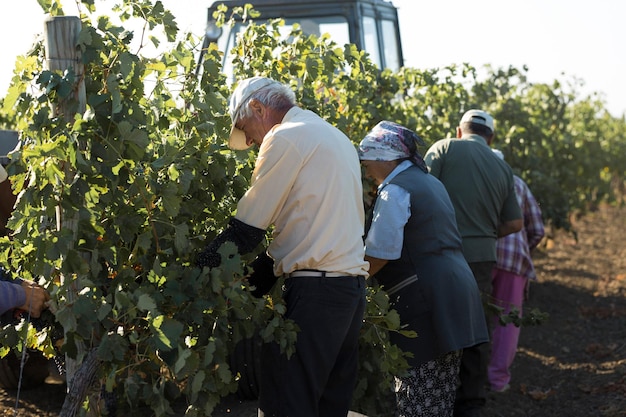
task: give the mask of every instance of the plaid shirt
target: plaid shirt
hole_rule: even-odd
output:
[[[514,181],[516,196],[523,214],[524,222],[524,226],[521,231],[502,237],[497,240],[497,268],[508,271],[528,279],[536,279],[534,268],[530,251],[537,246],[545,234],[541,211],[537,202],[527,185],[521,178],[514,176]]]

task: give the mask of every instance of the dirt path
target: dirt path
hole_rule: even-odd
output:
[[[532,286],[527,306],[537,308],[550,314],[548,322],[541,326],[522,329],[518,352],[512,371],[511,391],[503,394],[492,394],[486,417],[514,416],[561,417],[582,416],[589,417],[602,416],[611,417],[626,416],[626,211],[605,207],[573,222],[578,235],[578,242],[570,235],[558,232],[535,256],[539,282]]]
[[[626,417],[626,210],[604,207],[573,222],[578,235],[578,242],[570,235],[560,232],[553,236],[534,255],[540,281],[532,285],[527,308],[537,308],[550,314],[548,322],[541,326],[524,328],[521,333],[519,350],[512,370],[513,374],[510,392],[491,395],[483,417]],[[46,384],[39,388],[22,392],[19,413],[19,417],[48,417],[57,416],[63,400],[63,385]],[[229,399],[213,417],[256,417],[254,402]],[[14,416],[15,392],[0,389],[0,416]]]

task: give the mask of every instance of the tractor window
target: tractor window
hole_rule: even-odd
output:
[[[390,69],[395,72],[400,69],[400,64],[399,47],[396,35],[396,27],[394,22],[390,20],[381,20],[382,31],[382,35],[384,47],[385,67]]]
[[[365,51],[369,54],[371,60],[375,64],[380,68],[382,68],[381,56],[380,54],[378,40],[378,32],[376,22],[374,18],[367,16],[363,16],[363,34]]]
[[[234,77],[234,74],[232,62],[232,57],[230,53],[236,42],[237,35],[245,28],[241,23],[236,23],[232,28],[224,26],[224,31],[222,35],[218,40],[218,48],[222,51],[224,51],[223,66],[223,72],[228,75],[229,81],[232,81],[232,77]]]
[[[331,16],[329,17],[316,17],[304,19],[285,19],[285,24],[280,30],[282,36],[286,37],[291,31],[294,23],[299,23],[304,33],[308,35],[314,34],[318,36],[327,32],[333,41],[340,46],[350,43],[349,27],[346,18],[342,16]],[[233,74],[233,70],[231,62],[230,51],[235,45],[238,34],[246,28],[240,23],[236,23],[232,30],[228,27],[224,27],[224,33],[218,40],[218,45],[219,49],[225,52],[224,66],[223,70],[225,74]]]
[[[308,35],[314,34],[319,37],[321,35],[325,33],[329,34],[331,39],[340,46],[350,43],[348,23],[344,17],[340,16],[334,16],[332,17],[323,17],[304,19],[285,19],[285,26],[284,31],[288,34],[291,30],[294,23],[299,23],[304,33]]]

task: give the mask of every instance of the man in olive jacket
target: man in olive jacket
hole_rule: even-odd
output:
[[[495,134],[493,117],[482,110],[473,109],[464,114],[457,130],[457,138],[442,139],[433,144],[426,154],[424,159],[431,174],[438,178],[445,186],[455,209],[457,225],[463,241],[463,251],[485,300],[491,293],[492,270],[496,262],[496,238],[521,230],[523,223],[522,213],[516,199],[512,168],[492,152],[490,146]],[[488,342],[464,349],[460,371],[460,384],[457,394],[454,417],[477,417],[486,400],[487,369],[489,361],[490,347]]]

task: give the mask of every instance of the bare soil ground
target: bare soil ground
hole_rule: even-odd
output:
[[[572,220],[579,239],[560,230],[550,235],[534,254],[539,280],[531,286],[527,308],[537,308],[551,316],[544,325],[522,328],[518,352],[512,371],[511,389],[504,393],[491,393],[483,417],[626,417],[626,209],[603,207],[594,212]],[[64,385],[51,381],[37,388],[21,391],[19,405],[15,414],[16,391],[0,389],[0,416],[41,417],[58,416],[64,397]],[[254,401],[241,401],[229,397],[213,417],[256,417],[256,405]]]
[[[550,314],[549,320],[541,326],[524,328],[521,333],[519,347],[512,371],[511,391],[503,394],[491,394],[485,417],[566,417],[570,416],[607,417],[626,417],[626,210],[602,206],[599,210],[572,221],[578,239],[559,231],[546,241],[544,247],[534,254],[539,281],[531,287],[528,307],[535,307]]]

